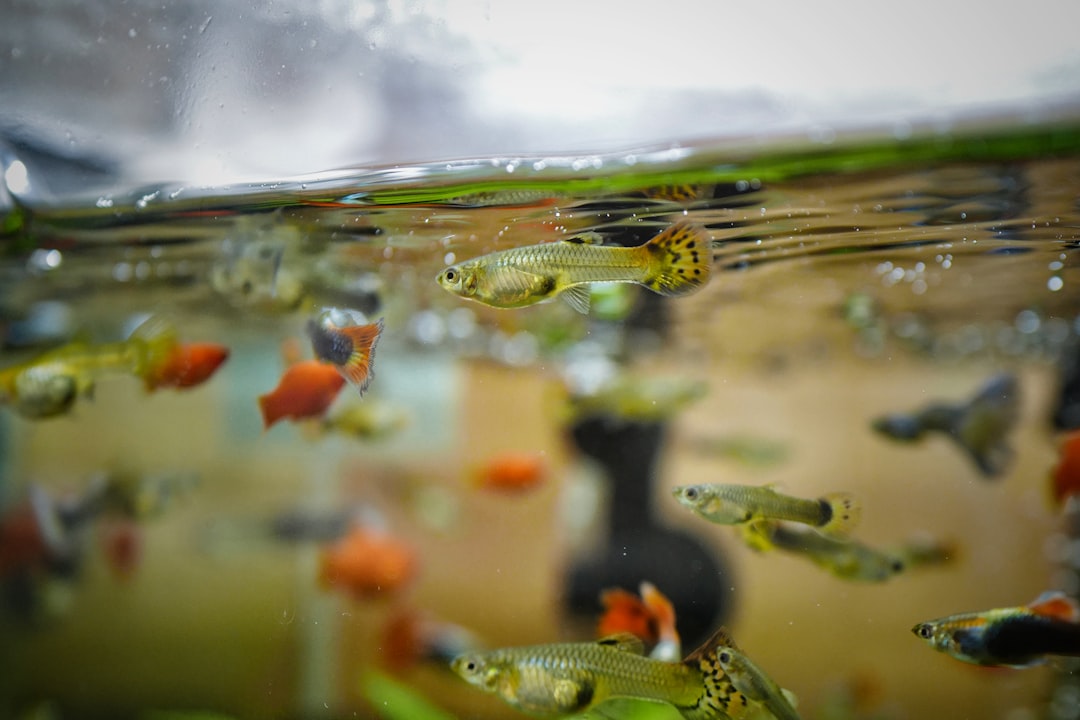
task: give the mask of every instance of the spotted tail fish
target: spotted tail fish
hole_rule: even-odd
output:
[[[760,716],[760,708],[736,689],[720,665],[717,654],[719,648],[732,645],[725,629],[720,629],[703,645],[680,662],[668,662],[644,656],[641,640],[628,633],[616,634],[594,642],[553,644],[509,648],[460,655],[451,662],[451,669],[468,682],[487,693],[494,694],[516,709],[538,718],[561,718],[592,709],[608,700],[627,699],[664,702],[674,706],[686,720],[735,720]]]
[[[705,228],[681,221],[637,247],[618,247],[604,246],[582,237],[494,252],[445,269],[435,278],[440,285],[453,294],[499,308],[518,308],[546,301],[561,295],[578,312],[588,313],[590,300],[588,284],[599,282],[620,282],[640,284],[659,294],[673,296],[689,294],[701,288],[709,279],[712,267],[711,240]]]

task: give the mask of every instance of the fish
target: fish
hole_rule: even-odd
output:
[[[148,368],[143,378],[146,389],[151,392],[161,388],[169,387],[179,389],[193,388],[206,382],[228,358],[230,353],[229,348],[217,343],[203,342],[179,343],[155,366]]]
[[[966,453],[983,476],[991,480],[1004,474],[1011,463],[1013,452],[1008,443],[1008,436],[1019,418],[1019,382],[1014,374],[1003,373],[993,377],[982,386],[971,400],[955,404],[936,402],[912,413],[899,413],[882,416],[872,421],[872,429],[887,437],[900,442],[918,442],[928,433],[937,432],[949,437]]]
[[[1025,668],[1044,663],[1049,656],[1080,657],[1080,604],[1060,591],[1047,591],[1028,605],[952,615],[916,624],[911,631],[935,649],[961,661],[983,666]]]
[[[324,417],[320,424],[324,433],[334,433],[364,440],[372,440],[384,438],[395,434],[405,429],[410,421],[410,416],[404,409],[390,404],[367,401],[360,403],[353,403],[329,416]]]
[[[702,381],[683,376],[642,376],[623,374],[597,387],[568,387],[569,397],[564,414],[565,420],[571,422],[594,416],[608,416],[630,421],[651,422],[668,419],[703,397],[707,391],[707,385]]]
[[[428,614],[411,608],[403,608],[393,613],[383,625],[379,647],[381,661],[391,671],[402,672],[423,661],[435,661],[448,664],[456,656],[480,648],[479,641],[470,631],[458,625],[433,618]]]
[[[1060,507],[1068,497],[1080,494],[1080,430],[1075,430],[1065,435],[1060,445],[1058,462],[1050,473],[1051,496],[1055,504]]]
[[[734,645],[718,648],[717,660],[735,688],[750,700],[760,703],[778,720],[801,720],[792,702],[794,695],[782,688]]]
[[[125,340],[111,343],[91,344],[81,341],[72,342],[27,362],[0,370],[0,404],[6,404],[23,418],[37,420],[63,416],[71,411],[79,397],[92,397],[97,380],[108,375],[126,375],[142,376],[173,348],[175,335],[169,326],[152,318],[142,324]]]
[[[592,709],[610,700],[631,699],[663,702],[675,707],[686,720],[721,720],[750,717],[755,710],[749,700],[734,687],[718,662],[717,649],[732,644],[726,630],[721,628],[700,647],[680,662],[670,662],[644,657],[642,641],[630,633],[615,634],[592,642],[564,643],[515,647],[459,655],[450,664],[451,669],[468,683],[487,693],[495,695],[517,710],[541,718],[560,718]]]
[[[332,365],[315,360],[306,360],[290,365],[285,371],[275,389],[259,397],[258,402],[265,428],[269,428],[284,417],[296,420],[322,417],[334,401],[346,382],[341,373]]]
[[[342,589],[356,599],[365,599],[398,591],[415,576],[417,569],[416,553],[406,544],[382,532],[359,525],[350,530],[346,536],[321,551],[319,561],[319,584],[325,589]]]
[[[879,550],[852,539],[836,539],[808,530],[778,522],[771,521],[756,524],[750,527],[742,539],[753,549],[777,549],[805,558],[839,578],[852,581],[873,583],[885,581],[908,568],[901,553]]]
[[[810,500],[784,495],[769,486],[755,486],[731,484],[697,484],[675,487],[672,492],[680,503],[702,517],[717,524],[728,525],[751,524],[765,520],[787,520],[806,524],[825,534],[837,537],[847,537],[858,523],[861,516],[861,506],[851,494],[841,492],[828,494],[818,499]]]
[[[641,583],[639,590],[640,598],[621,588],[614,588],[603,591],[599,597],[604,611],[598,623],[597,632],[600,638],[626,632],[638,637],[650,651],[649,656],[655,659],[674,661],[681,657],[681,640],[677,630],[673,604],[651,583],[646,581]]]
[[[311,340],[313,351],[316,358],[333,366],[341,373],[342,377],[355,387],[362,397],[373,378],[375,348],[384,327],[384,322],[381,318],[374,323],[348,326],[337,326],[326,317],[319,321],[309,320],[307,324],[307,332]]]
[[[638,247],[603,247],[592,236],[571,238],[554,242],[494,252],[442,270],[436,278],[439,285],[450,293],[498,308],[521,308],[562,296],[578,312],[588,315],[590,300],[588,284],[599,282],[621,282],[636,283],[664,296],[679,296],[696,292],[708,282],[712,270],[711,239],[704,228],[683,221],[670,227]]]
[[[130,580],[140,564],[144,542],[142,532],[137,524],[132,519],[119,518],[106,521],[100,532],[101,549],[107,565],[117,581],[126,582]]]
[[[497,492],[521,493],[536,488],[544,482],[548,475],[547,466],[541,454],[516,451],[508,451],[494,455],[475,471],[474,480],[476,487]]]

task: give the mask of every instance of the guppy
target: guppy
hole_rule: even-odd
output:
[[[680,503],[711,522],[724,525],[736,525],[773,520],[789,520],[809,525],[828,535],[844,537],[856,526],[861,516],[861,506],[849,493],[832,493],[818,499],[810,500],[781,494],[768,485],[760,487],[734,484],[706,484],[675,487],[672,492]]]
[[[671,704],[688,720],[732,720],[761,717],[763,709],[736,690],[718,662],[717,649],[732,645],[725,629],[720,629],[707,642],[681,662],[668,662],[644,656],[642,641],[629,633],[620,633],[594,642],[553,644],[510,648],[460,655],[452,661],[451,668],[466,681],[488,693],[496,695],[514,708],[539,718],[559,718],[591,709],[608,700],[620,698],[658,701]]]
[[[550,300],[561,294],[576,311],[588,314],[590,299],[587,284],[598,282],[623,282],[640,284],[657,293],[668,296],[686,295],[703,287],[710,277],[712,266],[711,240],[705,228],[681,221],[637,247],[607,247],[580,237],[495,252],[444,269],[436,278],[439,285],[453,294],[499,308],[518,308]]]

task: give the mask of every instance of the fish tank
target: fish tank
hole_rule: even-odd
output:
[[[1018,7],[723,7],[691,1],[636,7],[372,1],[315,3],[12,3],[0,36],[0,716],[19,720],[295,718],[808,718],[834,720],[979,717],[1023,720],[1080,718],[1080,254],[1080,57],[1073,36],[1080,13],[1072,3],[1041,0]]]

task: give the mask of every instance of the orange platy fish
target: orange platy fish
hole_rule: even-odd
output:
[[[341,588],[358,600],[392,592],[403,586],[415,575],[417,563],[414,551],[404,543],[380,532],[359,525],[337,542],[321,551],[319,581],[323,588]]]
[[[495,456],[476,471],[475,482],[478,487],[499,491],[518,492],[527,491],[541,484],[548,477],[546,464],[541,454],[515,451],[508,451]]]
[[[681,658],[681,640],[676,628],[674,608],[670,601],[650,582],[642,582],[640,588],[640,599],[633,594],[620,588],[609,589],[601,593],[600,600],[605,609],[597,628],[598,637],[605,637],[621,633],[630,633],[641,639],[646,646],[653,648],[651,656],[657,659],[671,660]]]
[[[953,615],[917,624],[911,631],[935,649],[962,661],[978,665],[1023,668],[1043,663],[1048,656],[1080,656],[1080,609],[1075,600],[1058,591],[1044,593],[1029,605]]]
[[[308,320],[307,329],[315,356],[321,360],[332,364],[362,395],[373,378],[373,364],[375,347],[384,326],[382,318],[374,323],[348,326],[339,326],[332,323],[326,313],[318,320]]]
[[[165,387],[183,389],[198,386],[210,378],[229,356],[229,348],[216,343],[201,342],[197,343],[177,343],[160,362],[149,368],[143,377],[146,389],[150,391]]]
[[[258,402],[267,429],[283,418],[297,420],[322,417],[333,402],[346,382],[332,365],[314,360],[296,362],[287,368],[277,386],[274,390],[259,397]]]
[[[1074,430],[1066,435],[1061,443],[1059,460],[1051,475],[1053,500],[1059,505],[1063,503],[1067,497],[1080,494],[1080,430]]]

